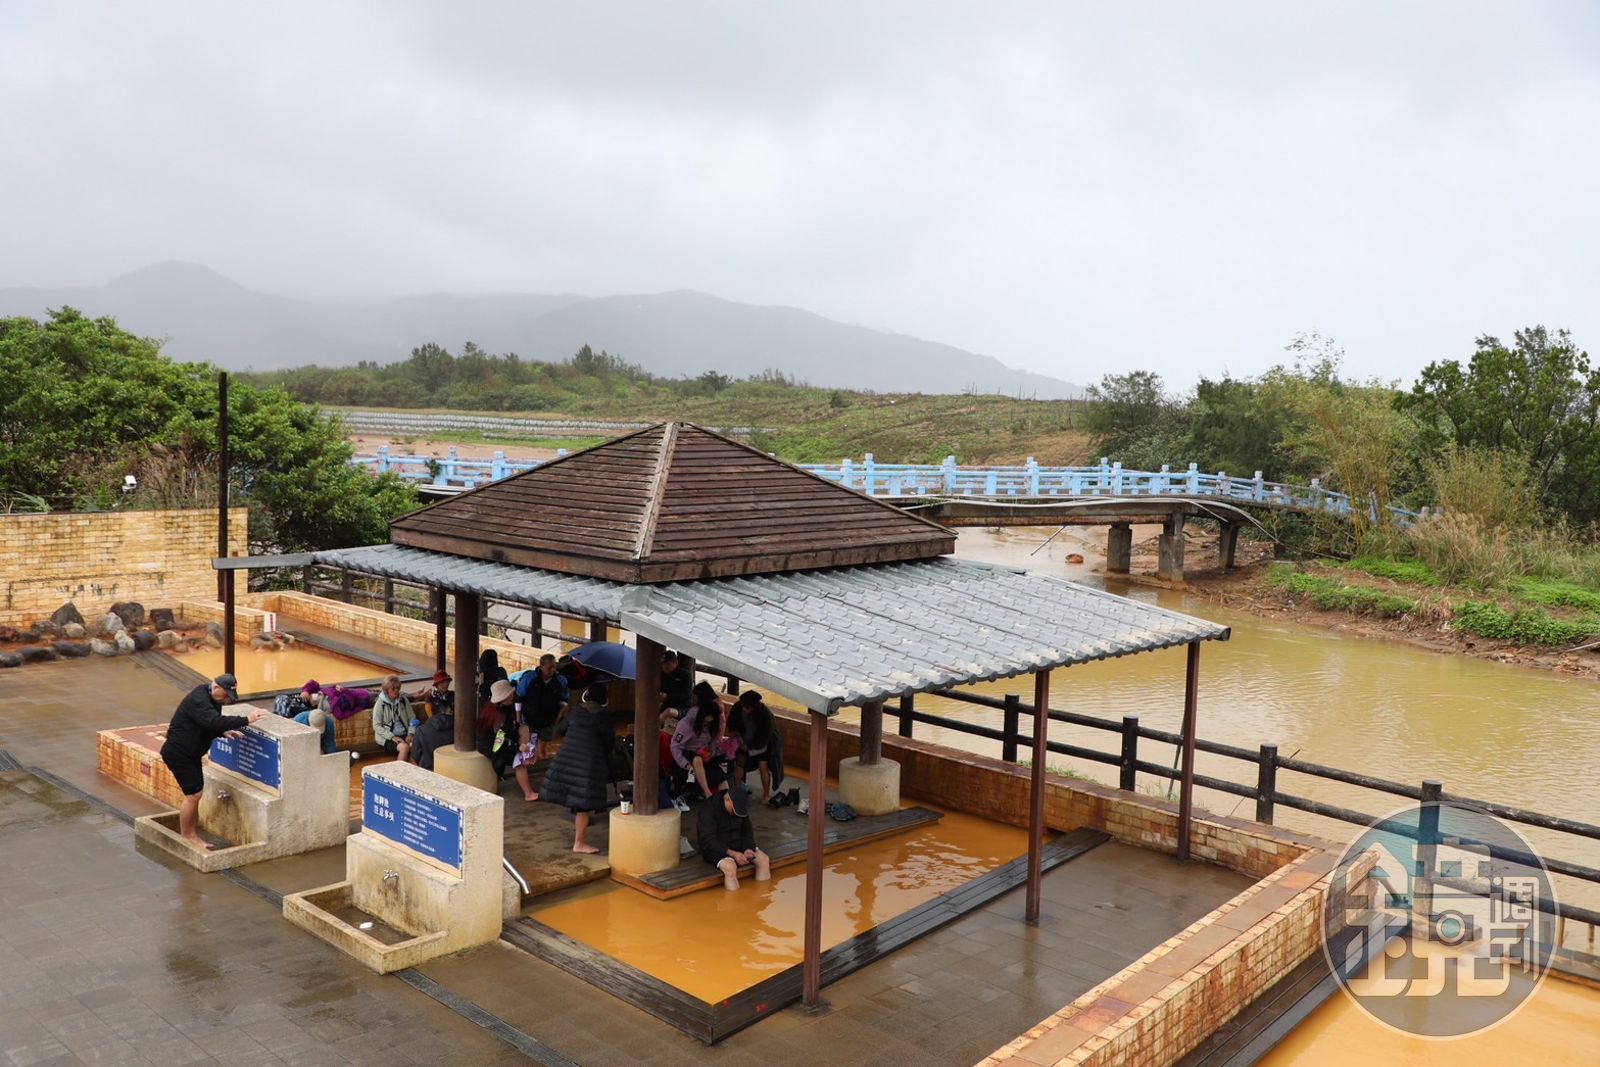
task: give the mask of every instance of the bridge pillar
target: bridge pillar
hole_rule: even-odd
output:
[[[1224,570],[1234,568],[1239,528],[1237,523],[1223,521],[1220,525],[1218,554],[1219,558],[1219,567]]]
[[[1131,565],[1132,532],[1130,523],[1118,523],[1110,526],[1107,534],[1106,573],[1130,573]]]
[[[1173,514],[1167,520],[1159,539],[1158,577],[1171,581],[1183,581],[1183,576],[1185,547],[1183,538],[1184,518],[1183,514]]]

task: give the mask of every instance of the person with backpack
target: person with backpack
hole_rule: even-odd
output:
[[[274,699],[273,712],[279,716],[292,719],[304,712],[320,706],[322,697],[320,684],[314,680],[308,680],[298,693],[280,695]]]
[[[556,725],[567,713],[570,703],[568,681],[558,672],[555,657],[547,653],[541,656],[537,669],[523,673],[518,679],[515,696],[515,709],[519,723],[519,747],[512,765],[526,802],[538,801],[540,795],[532,787],[530,777],[532,766],[545,756],[546,747],[553,739]]]

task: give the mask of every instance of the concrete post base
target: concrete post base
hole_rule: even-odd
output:
[[[671,807],[652,815],[611,813],[608,824],[609,833],[608,858],[613,873],[637,877],[673,868],[680,862],[680,839],[683,835],[681,813]]]
[[[498,793],[498,784],[492,767],[488,759],[476,751],[466,752],[450,747],[442,747],[434,752],[434,772],[444,777],[482,790],[491,794]]]
[[[864,764],[857,758],[846,758],[839,763],[839,792],[841,801],[854,809],[859,815],[881,815],[900,810],[900,765],[897,761],[882,759],[874,764]]]

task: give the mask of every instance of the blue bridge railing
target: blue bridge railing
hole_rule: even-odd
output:
[[[800,464],[802,470],[878,498],[901,500],[911,498],[1030,502],[1100,497],[1178,497],[1207,498],[1347,516],[1359,505],[1375,521],[1379,507],[1372,500],[1355,505],[1347,494],[1327,490],[1315,479],[1305,486],[1266,481],[1259,470],[1247,478],[1200,471],[1195,463],[1176,471],[1166,464],[1158,471],[1133,470],[1106,459],[1091,467],[1042,466],[1031,459],[1019,466],[960,466],[952,456],[939,464],[885,464],[868,454],[860,460],[845,459],[836,464]],[[396,455],[381,447],[377,453],[356,455],[351,462],[374,472],[392,471],[405,479],[445,489],[468,489],[535,468],[541,461],[513,460],[496,451],[491,460],[458,458],[453,448],[442,458]],[[1382,510],[1402,525],[1426,514],[1390,504]]]

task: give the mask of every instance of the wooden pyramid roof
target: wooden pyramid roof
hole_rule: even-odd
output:
[[[435,504],[390,523],[392,543],[455,555],[625,582],[650,583],[803,570],[938,557],[954,551],[955,534],[946,528],[816,476],[734,440],[689,423],[671,422],[652,426]]]

